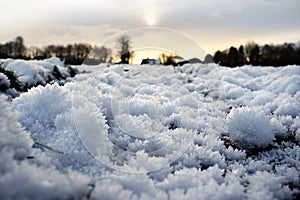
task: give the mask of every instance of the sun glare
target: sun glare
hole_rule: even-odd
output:
[[[152,16],[148,16],[146,19],[146,24],[149,26],[154,26],[156,23],[156,21],[154,17]]]

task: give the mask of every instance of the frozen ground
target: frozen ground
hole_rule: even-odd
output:
[[[34,60],[26,61],[22,60],[4,59],[0,59],[0,92],[4,93],[10,97],[14,97],[19,96],[20,92],[24,92],[33,87],[40,85],[45,85],[48,83],[55,83],[62,84],[67,81],[69,77],[73,77],[77,72],[71,67],[65,67],[63,63],[57,58],[53,57],[48,59],[42,60]]]
[[[300,66],[276,67],[258,67],[246,66],[231,69],[212,64],[193,64],[174,69],[170,66],[130,65],[110,65],[103,64],[98,66],[80,66],[76,68],[82,73],[60,85],[56,83],[35,87],[9,102],[6,95],[1,95],[0,114],[0,193],[1,199],[295,199],[299,198],[300,175]],[[59,70],[63,72],[63,67],[56,59],[48,61],[10,61],[10,70],[15,70],[27,82],[44,79],[35,73],[45,71],[54,65],[60,66]],[[9,80],[0,73],[0,82],[9,86]],[[24,64],[27,70],[19,69]]]

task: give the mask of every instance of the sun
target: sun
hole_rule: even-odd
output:
[[[156,21],[155,17],[151,16],[147,16],[146,19],[146,23],[148,26],[152,26],[156,25]]]

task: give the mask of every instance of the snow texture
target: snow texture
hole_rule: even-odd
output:
[[[60,84],[64,84],[67,78],[71,76],[70,72],[70,68],[64,66],[63,62],[58,58],[53,57],[48,59],[42,60],[32,60],[28,61],[22,60],[4,59],[0,59],[0,65],[1,69],[6,71],[12,73],[11,75],[16,79],[11,82],[10,78],[4,74],[0,72],[0,91],[5,91],[5,94],[10,97],[14,97],[18,96],[20,92],[25,91],[30,88],[40,85],[44,86],[48,83],[52,82],[56,82]]]
[[[271,144],[274,138],[274,134],[269,120],[267,116],[262,112],[260,108],[256,107],[242,107],[231,110],[228,116],[229,135],[235,144],[243,148],[251,150],[257,148],[257,149],[266,147],[267,145]]]
[[[3,86],[9,88],[10,86],[10,82],[6,75],[0,72],[0,86]]]
[[[300,70],[300,66],[272,67],[259,67],[245,66],[238,68],[227,68],[212,64],[187,64],[178,69],[171,66],[135,65],[101,65],[95,66],[77,66],[78,70],[83,72],[63,85],[55,83],[31,88],[9,103],[3,94],[0,99],[0,156],[0,195],[1,199],[295,199],[299,197],[300,181],[300,141]],[[14,70],[28,83],[46,80],[47,71],[54,65],[61,66],[56,58],[44,61],[20,61],[4,60],[4,68]],[[30,66],[30,70],[19,69],[20,64]]]

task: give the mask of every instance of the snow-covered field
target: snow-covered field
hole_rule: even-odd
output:
[[[65,67],[59,58],[54,57],[49,59],[41,60],[34,60],[26,61],[22,60],[4,59],[0,59],[0,91],[11,97],[19,96],[20,92],[26,91],[30,88],[40,85],[45,85],[48,83],[52,83],[56,82],[62,84],[67,81],[68,77],[73,77],[77,72],[71,67]]]
[[[227,68],[212,64],[187,64],[181,67],[141,65],[103,65],[89,66],[82,65],[77,67],[82,73],[60,85],[56,83],[35,87],[8,102],[6,95],[0,95],[0,174],[0,199],[239,199],[299,199],[300,179],[300,66],[272,67],[259,67],[245,66],[238,68]],[[59,66],[59,71],[64,71],[62,63],[54,59],[46,61],[10,61],[11,70],[15,71],[25,82],[46,80],[41,76],[36,76],[37,72],[45,71],[55,64]],[[0,73],[0,82],[8,84],[9,80]]]

